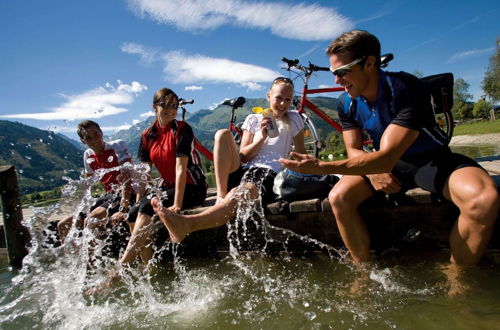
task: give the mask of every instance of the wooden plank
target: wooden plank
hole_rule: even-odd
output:
[[[14,166],[0,166],[0,193],[3,209],[5,240],[8,251],[9,261],[12,266],[19,269],[22,267],[22,260],[28,253],[27,246],[30,240],[30,235],[28,229],[21,224],[23,218],[21,205],[19,199],[19,191],[16,173]]]

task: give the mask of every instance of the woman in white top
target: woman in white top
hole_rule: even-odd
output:
[[[258,114],[252,114],[247,117],[242,127],[243,135],[239,152],[231,133],[227,129],[218,131],[215,136],[214,156],[217,191],[217,204],[199,214],[193,215],[182,215],[174,213],[162,206],[157,198],[153,198],[152,203],[155,212],[160,218],[168,230],[172,242],[181,242],[186,235],[194,231],[220,226],[235,218],[238,203],[236,195],[237,191],[247,190],[249,198],[247,202],[251,203],[258,199],[260,194],[264,203],[273,201],[275,197],[272,188],[274,178],[281,169],[279,158],[286,158],[289,154],[293,144],[295,152],[305,153],[303,130],[304,124],[299,113],[289,110],[294,94],[294,87],[291,79],[280,77],[274,80],[267,94],[268,101],[279,128],[279,136],[272,138],[268,136],[268,126],[272,119]]]

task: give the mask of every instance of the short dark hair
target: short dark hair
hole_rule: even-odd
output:
[[[84,139],[86,134],[86,130],[92,127],[93,127],[97,128],[102,134],[102,131],[99,125],[99,124],[94,121],[90,120],[85,120],[81,122],[80,122],[77,127],[77,133],[82,140]]]
[[[380,62],[381,48],[379,40],[372,34],[364,30],[352,30],[344,33],[337,38],[330,44],[326,50],[326,54],[329,56],[334,55],[347,56],[352,61],[365,57],[374,56],[376,60],[376,67],[380,67]]]

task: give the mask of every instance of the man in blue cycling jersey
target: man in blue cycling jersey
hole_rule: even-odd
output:
[[[380,44],[377,38],[366,31],[355,30],[342,34],[327,47],[327,54],[330,58],[330,67],[335,77],[335,83],[344,87],[346,94],[341,99],[339,114],[344,129],[343,135],[348,155],[347,160],[325,162],[311,156],[292,153],[293,160],[280,159],[283,165],[298,172],[324,174],[345,174],[328,195],[341,236],[355,264],[369,261],[370,236],[358,210],[359,205],[379,191],[388,194],[400,192],[417,186],[437,194],[453,202],[460,209],[460,214],[450,233],[451,262],[458,265],[475,265],[484,253],[493,231],[499,210],[499,198],[496,185],[487,173],[473,160],[459,154],[452,153],[446,144],[446,137],[436,126],[430,103],[430,95],[418,78],[403,72],[397,73],[385,72],[380,69]],[[362,130],[367,130],[374,141],[376,152],[364,153],[362,146],[363,139]]]

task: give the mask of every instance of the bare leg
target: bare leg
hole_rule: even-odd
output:
[[[228,192],[228,180],[229,174],[237,170],[240,165],[239,153],[234,139],[229,130],[225,129],[216,131],[214,145],[214,162],[216,182],[218,200],[225,198]]]
[[[460,210],[460,214],[450,234],[451,262],[463,266],[469,266],[477,264],[483,255],[485,251],[492,234],[495,222],[497,218],[499,210],[499,198],[496,185],[486,172],[481,169],[473,167],[467,167],[457,170],[452,173],[444,190],[445,197],[451,200]]]
[[[151,259],[152,255],[152,248],[150,247],[152,231],[150,226],[151,222],[151,217],[143,213],[139,213],[130,239],[128,243],[125,251],[119,262],[122,264],[129,264],[135,261],[138,255],[140,255],[142,260],[146,263]]]
[[[237,189],[241,189],[241,186],[231,190],[221,203],[217,204],[198,214],[192,215],[181,215],[173,212],[162,206],[158,198],[152,198],[152,204],[153,208],[168,230],[172,242],[179,243],[191,232],[218,227],[223,225],[235,218],[238,203],[235,194]],[[245,183],[243,189],[249,190],[250,202],[258,197],[258,191],[255,185],[249,183]]]
[[[64,241],[66,237],[71,229],[73,222],[73,216],[69,216],[61,220],[57,223],[57,228],[61,243],[64,243]],[[80,219],[80,226],[83,227],[83,223]]]
[[[102,235],[102,231],[105,230],[106,222],[101,220],[106,218],[107,213],[107,209],[103,207],[100,206],[96,208],[85,218],[84,222],[84,226],[89,229],[93,232],[94,236],[100,238]]]
[[[355,263],[361,263],[369,260],[370,237],[366,226],[358,210],[359,205],[364,201],[373,195],[372,189],[366,181],[361,176],[343,176],[339,182],[335,185],[329,195],[329,199],[337,224],[339,231],[344,243],[349,251],[352,258]]]

